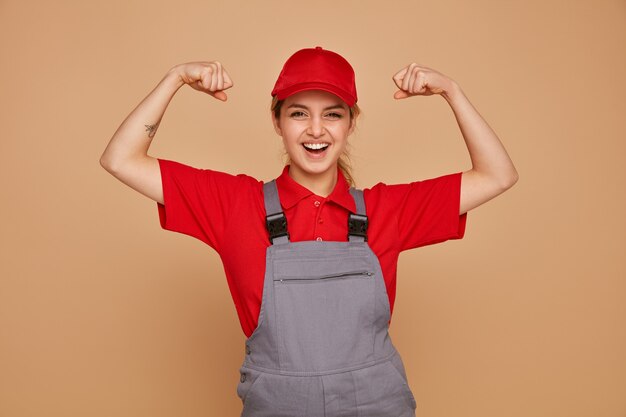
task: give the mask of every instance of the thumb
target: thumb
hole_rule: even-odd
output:
[[[403,99],[409,97],[409,94],[407,93],[403,90],[399,90],[394,93],[394,98],[397,99]]]
[[[222,101],[227,101],[227,96],[225,92],[223,91],[218,91],[212,94],[215,98],[216,98]]]

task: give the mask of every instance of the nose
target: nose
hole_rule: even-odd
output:
[[[324,134],[325,128],[323,121],[320,117],[311,117],[307,132],[310,135],[316,138],[321,136]]]

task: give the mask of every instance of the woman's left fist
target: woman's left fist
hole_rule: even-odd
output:
[[[445,93],[450,91],[454,83],[454,81],[435,70],[412,62],[411,64],[397,72],[393,77],[393,81],[400,90],[394,93],[394,99],[401,99],[417,95],[428,95]]]

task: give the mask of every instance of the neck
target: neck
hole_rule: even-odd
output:
[[[337,182],[337,166],[322,173],[316,174],[310,174],[303,171],[291,163],[289,170],[289,176],[298,183],[311,191],[315,194],[322,197],[327,197],[334,189]]]

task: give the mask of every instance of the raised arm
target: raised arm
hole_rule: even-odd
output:
[[[147,153],[167,107],[172,98],[181,86],[188,84],[195,89],[206,93],[222,101],[226,101],[227,97],[224,90],[233,86],[232,81],[222,66],[217,60],[210,62],[196,62],[181,64],[170,69],[159,83],[126,118],[111,138],[100,159],[101,166],[122,182],[127,185],[157,202],[164,204],[160,169],[157,158],[150,157]]]
[[[453,111],[469,152],[472,168],[462,173],[460,204],[460,215],[477,207],[502,193],[514,185],[518,179],[518,174],[503,145],[495,133],[470,102],[456,82],[435,70],[413,63],[394,75],[393,79],[400,90],[393,95],[397,100],[417,95],[425,95],[440,94],[449,103]]]

